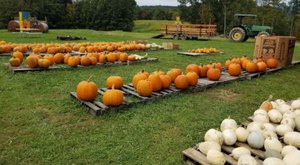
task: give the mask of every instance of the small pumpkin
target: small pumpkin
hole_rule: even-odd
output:
[[[86,56],[82,56],[80,60],[80,64],[84,66],[89,66],[91,63],[90,58],[89,58]]]
[[[239,76],[241,73],[241,66],[237,63],[233,63],[229,65],[228,68],[228,73],[232,76]]]
[[[99,60],[98,58],[99,63],[103,63],[102,64],[106,62],[106,55],[102,53],[102,54],[99,55]]]
[[[278,60],[273,57],[272,57],[268,59],[267,59],[266,63],[269,69],[270,68],[277,68],[278,66],[278,62],[279,64]]]
[[[199,78],[197,74],[198,73],[192,72],[188,72],[186,75],[186,76],[188,79],[189,85],[192,86],[196,86],[198,82],[198,78]]]
[[[199,69],[198,65],[194,64],[189,64],[186,68],[186,73],[191,72],[195,72],[198,76],[199,74]]]
[[[123,78],[119,76],[111,76],[107,78],[106,83],[107,88],[112,88],[113,85],[115,89],[119,89],[122,88],[122,87],[124,83]]]
[[[9,62],[12,67],[17,67],[21,65],[21,62],[19,58],[13,57],[9,59]]]
[[[207,78],[210,80],[214,81],[218,81],[220,79],[221,75],[221,71],[215,67],[208,69],[207,74]]]
[[[47,59],[38,59],[38,66],[41,68],[45,69],[49,68],[49,67],[51,64],[51,62]]]
[[[121,53],[119,57],[119,60],[122,62],[126,62],[128,59],[128,54],[126,53]]]
[[[257,68],[259,72],[265,72],[267,68],[267,64],[264,62],[262,61],[257,63]]]
[[[90,101],[96,99],[96,98],[98,94],[98,88],[96,84],[92,80],[91,82],[89,77],[89,80],[86,81],[82,81],[77,85],[76,92],[78,98],[85,101]]]
[[[107,57],[107,61],[112,63],[116,61],[117,59],[115,54],[113,53],[109,53],[105,56]]]
[[[66,64],[68,64],[68,60],[71,56],[71,54],[67,53],[68,54],[64,55],[64,60],[62,61]]]
[[[91,59],[90,60],[90,64],[92,65],[96,65],[97,63],[97,58],[93,56],[87,58]]]
[[[134,75],[132,81],[132,83],[134,87],[135,89],[137,86],[138,81],[142,80],[146,80],[148,78],[145,74],[141,73],[138,73]]]
[[[145,97],[151,96],[153,91],[152,90],[152,83],[150,81],[146,80],[140,80],[137,84],[137,85],[136,89],[138,94]]]
[[[23,53],[21,52],[13,52],[12,56],[18,58],[19,58],[19,59],[22,64],[23,60]]]
[[[181,89],[187,89],[189,86],[189,82],[188,78],[184,75],[181,75],[177,76],[174,82],[176,88]]]
[[[29,55],[26,59],[26,64],[27,64],[29,68],[36,68],[38,65],[38,58],[35,56],[30,55],[30,57]]]
[[[53,55],[47,54],[49,55],[45,55],[44,58],[49,60],[52,66],[54,63],[55,63]]]
[[[68,60],[68,65],[72,67],[77,67],[79,65],[79,61],[77,57],[73,56],[74,57],[69,57]]]
[[[258,71],[257,64],[251,61],[249,61],[246,66],[246,71],[249,73],[256,73]]]
[[[162,85],[163,85],[159,74],[151,74],[148,78],[148,79],[152,84],[152,88],[154,92],[159,91],[162,89]]]
[[[172,81],[170,76],[168,75],[159,75],[160,78],[162,83],[162,88],[164,89],[168,89],[170,86]]]
[[[61,53],[56,53],[54,56],[54,62],[57,64],[62,63],[64,60],[64,55]]]
[[[205,65],[200,65],[199,68],[199,76],[200,78],[204,78],[207,77],[207,72],[209,68]]]
[[[124,95],[123,92],[117,89],[114,89],[114,86],[113,88],[108,90],[103,93],[102,101],[104,105],[111,106],[117,106],[121,105],[124,99]]]

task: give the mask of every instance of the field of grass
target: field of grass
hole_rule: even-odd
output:
[[[163,24],[174,24],[175,21],[163,20],[137,20],[133,23],[135,24],[133,31],[140,32],[156,32],[160,31],[162,23]]]
[[[192,93],[187,92],[145,104],[137,105],[121,111],[109,113],[103,116],[97,117],[91,115],[68,95],[70,91],[74,91],[76,86],[80,81],[88,79],[89,75],[94,75],[93,79],[100,87],[104,87],[106,78],[111,75],[118,75],[123,77],[126,83],[131,82],[132,75],[143,69],[151,72],[159,69],[165,71],[173,67],[184,69],[187,64],[194,63],[224,62],[228,58],[245,55],[252,56],[254,45],[254,40],[243,43],[233,43],[223,39],[212,39],[208,41],[179,41],[151,39],[152,33],[133,32],[133,33],[116,31],[110,32],[98,32],[90,30],[50,30],[49,34],[44,34],[39,37],[25,38],[16,34],[9,33],[5,30],[0,30],[0,40],[22,43],[49,42],[56,42],[56,36],[63,35],[73,35],[87,37],[87,42],[104,41],[122,41],[138,39],[144,39],[155,43],[172,42],[179,43],[183,51],[194,48],[203,47],[215,47],[227,53],[221,56],[189,57],[176,55],[176,51],[159,51],[149,52],[149,56],[159,58],[159,62],[126,66],[117,66],[102,68],[74,69],[39,72],[33,72],[13,74],[2,64],[8,62],[8,57],[0,57],[0,164],[126,164],[130,165],[151,164],[186,164],[182,161],[181,152],[185,149],[203,140],[204,133],[210,128],[217,128],[223,119],[230,116],[241,123],[259,107],[260,103],[272,94],[275,99],[280,98],[289,100],[300,97],[300,65],[251,80],[235,82],[212,88],[202,92]],[[300,60],[300,47],[297,43],[294,55],[294,59]]]

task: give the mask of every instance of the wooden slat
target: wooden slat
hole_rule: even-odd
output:
[[[202,165],[209,165],[211,164],[207,161],[206,156],[201,153],[193,148],[189,148],[185,150],[182,153],[184,157],[182,158],[185,160],[191,159]]]

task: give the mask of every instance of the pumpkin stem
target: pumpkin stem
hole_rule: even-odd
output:
[[[114,90],[115,89],[114,86],[114,82],[111,89]]]
[[[272,95],[269,95],[268,99],[267,100],[267,101],[271,101],[273,97]]]

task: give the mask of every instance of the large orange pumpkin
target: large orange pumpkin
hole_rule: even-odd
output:
[[[44,58],[49,60],[52,66],[55,62],[53,55],[47,54],[49,55],[45,55]]]
[[[93,56],[87,58],[91,59],[90,60],[90,64],[92,65],[96,65],[97,63],[97,58]]]
[[[122,88],[122,87],[124,83],[123,78],[119,76],[111,76],[107,78],[106,83],[107,88],[112,88],[113,85],[115,89],[119,89]]]
[[[39,59],[38,62],[38,66],[41,68],[45,69],[50,68],[48,67],[52,64],[51,63],[48,59]]]
[[[162,82],[160,78],[160,75],[158,74],[151,74],[148,78],[148,79],[152,84],[152,88],[154,92],[159,91],[162,89]]]
[[[92,81],[88,81],[90,80],[86,81],[82,81],[77,85],[76,92],[78,98],[85,101],[90,101],[96,99],[96,98],[98,94],[98,88],[96,84]]]
[[[107,60],[108,62],[112,62],[112,63],[116,61],[116,55],[114,53],[110,53],[106,55]]]
[[[174,81],[178,75],[177,74],[174,70],[169,70],[167,73],[167,74],[171,79],[172,82],[174,82]]]
[[[23,53],[21,52],[13,52],[12,56],[18,58],[19,58],[19,59],[22,64],[23,60]]]
[[[197,74],[198,73],[192,72],[188,72],[186,75],[186,76],[188,79],[189,85],[192,86],[196,86],[198,82],[198,78],[199,78]]]
[[[262,61],[257,63],[257,68],[259,72],[265,72],[267,68],[267,64],[264,62]]]
[[[138,81],[142,80],[146,80],[147,78],[148,77],[144,74],[142,73],[139,73],[135,74],[132,80],[132,83],[135,89],[137,86]]]
[[[188,78],[184,75],[181,75],[177,76],[174,82],[175,87],[179,89],[187,89],[189,86],[189,82]]]
[[[27,57],[25,61],[26,61],[26,65],[27,64],[29,68],[36,68],[38,65],[38,58],[35,56],[31,55]]]
[[[207,77],[207,72],[209,68],[207,67],[209,66],[204,65],[200,65],[199,68],[199,76],[200,78],[204,78]]]
[[[67,64],[68,64],[68,60],[71,56],[71,54],[67,53],[68,54],[64,55],[64,63]]]
[[[85,66],[89,66],[91,63],[91,61],[89,57],[85,56],[81,56],[80,63],[81,65]]]
[[[106,62],[106,55],[104,54],[100,54],[99,57],[99,61],[98,59],[99,63],[103,63],[102,64]]]
[[[168,75],[159,75],[160,78],[162,83],[162,88],[166,89],[170,87],[172,81],[170,76]]]
[[[51,48],[50,46],[47,50],[47,53],[53,54],[57,53],[57,48],[53,46]]]
[[[177,76],[182,74],[182,73],[181,69],[177,68],[172,68],[171,70],[175,72],[177,75]]]
[[[249,61],[246,65],[246,69],[248,73],[254,73],[258,71],[257,64],[251,61]]]
[[[72,67],[77,67],[79,64],[79,59],[78,61],[77,57],[73,56],[74,57],[69,57],[68,59],[68,63],[67,64]]]
[[[228,69],[230,64],[233,62],[229,59],[227,60],[226,60],[225,64],[225,68]]]
[[[54,62],[57,64],[59,64],[63,62],[64,60],[64,55],[61,53],[56,53],[54,56]]]
[[[153,91],[152,90],[152,83],[150,81],[146,80],[140,80],[137,85],[136,89],[138,94],[145,97],[151,96]]]
[[[120,60],[122,62],[126,62],[128,59],[128,54],[126,53],[120,53],[119,61]]]
[[[199,69],[198,65],[194,64],[189,64],[186,68],[186,73],[191,72],[195,72],[198,76],[199,74]]]
[[[269,69],[270,68],[277,68],[278,66],[278,60],[273,57],[272,57],[268,59],[267,59],[266,63]]]
[[[241,73],[241,68],[240,64],[236,63],[233,63],[229,65],[228,68],[228,73],[232,76],[239,76]]]
[[[221,71],[215,67],[208,69],[207,74],[207,78],[210,80],[214,81],[218,81],[220,79],[221,75]]]
[[[111,89],[106,91],[105,91],[103,95],[102,100],[103,104],[107,105],[108,106],[118,106],[122,104],[124,97],[124,96],[123,92],[117,89]]]
[[[12,67],[17,67],[21,65],[21,62],[19,58],[13,57],[11,58],[10,58],[9,62]]]

